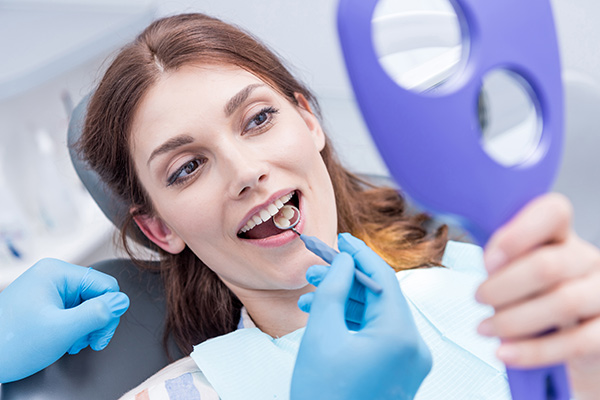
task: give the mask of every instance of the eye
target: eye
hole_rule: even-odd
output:
[[[256,129],[262,128],[272,120],[274,114],[276,114],[280,111],[272,107],[265,107],[252,117],[252,118],[245,127],[245,131],[250,131]]]
[[[168,179],[167,186],[175,185],[184,183],[188,179],[195,174],[200,167],[206,163],[206,159],[203,158],[201,159],[196,158],[187,162],[175,171]]]

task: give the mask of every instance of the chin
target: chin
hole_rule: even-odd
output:
[[[290,274],[286,274],[285,276],[281,276],[279,280],[281,287],[285,290],[299,290],[304,288],[309,285],[306,279],[306,271],[311,264],[306,264],[309,265],[304,268],[299,269]]]

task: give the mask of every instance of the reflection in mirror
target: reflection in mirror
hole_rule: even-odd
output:
[[[374,46],[382,67],[395,82],[403,88],[419,92],[432,91],[450,77],[457,69],[465,48],[462,43],[461,26],[454,7],[449,0],[380,0],[375,9],[372,26]]]
[[[534,97],[534,92],[526,81],[520,75],[504,70],[496,70],[485,76],[478,100],[477,109],[481,131],[481,142],[484,149],[495,161],[505,166],[515,166],[528,160],[534,153],[537,148],[541,138],[542,122],[537,110],[537,101]]]

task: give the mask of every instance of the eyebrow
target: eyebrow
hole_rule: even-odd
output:
[[[172,138],[168,140],[153,151],[150,156],[147,162],[148,166],[152,160],[156,157],[162,154],[169,152],[182,146],[194,142],[194,139],[191,135],[184,134]]]
[[[265,84],[258,83],[252,84],[247,86],[231,98],[225,105],[224,110],[226,117],[231,116],[235,111],[235,110],[241,106],[255,89],[260,87],[265,86]]]
[[[226,117],[231,116],[235,111],[238,108],[243,104],[254,90],[265,85],[266,84],[257,83],[248,85],[232,97],[225,105],[224,110]],[[174,137],[168,140],[152,152],[147,162],[147,166],[156,157],[160,155],[171,151],[182,146],[193,142],[194,138],[185,134]]]

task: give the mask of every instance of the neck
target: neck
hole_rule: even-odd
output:
[[[243,291],[237,294],[239,299],[244,305],[253,321],[260,330],[274,338],[281,337],[296,330],[305,326],[309,315],[299,309],[297,303],[299,296],[315,289],[312,285],[308,285],[303,288],[296,290],[265,291],[250,293]]]

